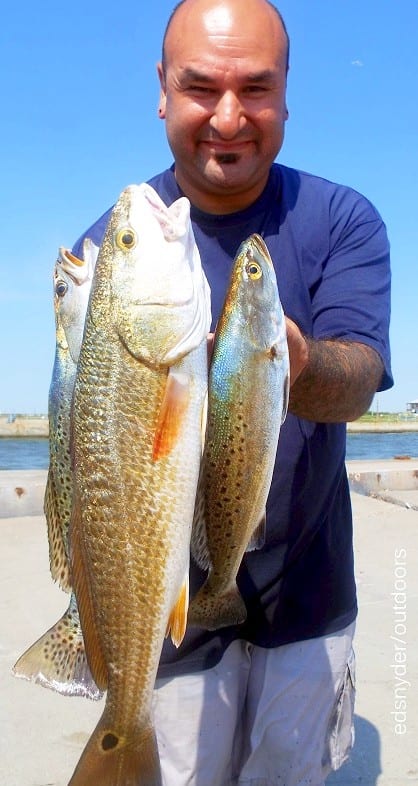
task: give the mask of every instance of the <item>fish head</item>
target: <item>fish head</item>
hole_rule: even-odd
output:
[[[105,318],[113,321],[120,339],[132,355],[152,365],[171,365],[200,344],[205,339],[210,327],[210,292],[203,270],[190,219],[190,202],[183,196],[167,207],[150,185],[144,184],[128,186],[121,194],[111,214],[99,255],[97,276],[102,278],[97,305],[102,308],[107,301],[108,310],[100,315],[92,302],[92,321]]]
[[[80,351],[88,302],[95,265],[99,249],[90,238],[85,238],[83,245],[83,259],[79,259],[67,249],[60,247],[53,274],[54,306],[56,325],[56,336],[57,348],[69,352],[73,363],[77,364]]]
[[[232,276],[228,303],[226,305],[227,309],[235,309],[239,316],[239,321],[253,345],[261,350],[269,350],[273,345],[281,352],[286,352],[287,348],[285,319],[279,296],[276,275],[270,255],[264,240],[258,234],[253,234],[241,244],[236,257]]]
[[[223,357],[227,352],[229,359],[228,366],[233,375],[226,375],[224,380],[217,378],[217,382],[225,397],[231,395],[230,386],[236,377],[237,371],[251,366],[251,385],[261,369],[269,369],[269,375],[279,381],[281,411],[280,418],[283,423],[287,411],[289,392],[289,361],[286,322],[279,295],[275,270],[267,247],[260,235],[253,234],[241,244],[235,259],[230,282],[221,317],[216,330],[214,356],[219,345],[220,369],[224,364]]]

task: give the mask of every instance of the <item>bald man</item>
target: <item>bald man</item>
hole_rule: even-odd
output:
[[[392,386],[388,337],[390,276],[388,243],[383,222],[372,204],[353,190],[274,162],[282,146],[288,112],[286,102],[289,41],[282,17],[271,3],[259,0],[183,0],[172,13],[164,37],[162,61],[157,68],[160,82],[159,115],[164,122],[175,164],[149,181],[168,205],[184,194],[190,199],[194,232],[212,294],[213,330],[222,308],[234,256],[242,240],[255,231],[265,239],[276,270],[281,298],[286,315],[291,369],[290,410],[281,431],[268,508],[265,547],[245,555],[237,580],[249,614],[245,623],[212,631],[190,627],[178,651],[167,641],[163,650],[155,694],[155,715],[164,786],[302,786],[323,786],[327,774],[347,758],[353,740],[354,662],[352,643],[357,609],[354,576],[350,499],[345,464],[345,423],[360,416],[369,406],[375,392]],[[72,249],[80,256],[84,236],[100,244],[110,211],[106,212]],[[191,595],[202,585],[205,575],[192,562],[190,579]]]

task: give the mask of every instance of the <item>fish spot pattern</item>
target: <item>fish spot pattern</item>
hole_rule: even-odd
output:
[[[112,733],[106,733],[102,739],[102,746],[103,750],[107,751],[108,750],[112,750],[117,747],[118,743],[119,743],[119,739],[117,736]]]
[[[69,591],[70,587],[68,556],[68,534],[71,512],[72,484],[71,461],[69,444],[70,440],[70,399],[63,389],[50,414],[50,455],[48,484],[49,488],[45,498],[44,508],[47,519],[50,557],[50,565],[52,577],[58,582],[64,591]]]

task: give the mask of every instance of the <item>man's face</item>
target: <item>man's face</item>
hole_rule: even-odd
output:
[[[244,6],[235,0],[216,2],[198,0],[182,7],[173,20],[166,40],[166,72],[159,66],[161,86],[160,106],[161,116],[165,117],[168,141],[174,155],[176,179],[184,192],[195,205],[208,212],[225,213],[241,209],[252,203],[262,191],[266,183],[270,166],[282,145],[287,114],[285,99],[287,42],[279,21],[273,11],[260,0],[251,0]]]

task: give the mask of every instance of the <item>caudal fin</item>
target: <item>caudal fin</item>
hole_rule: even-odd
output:
[[[156,737],[152,725],[148,726],[130,739],[126,739],[115,730],[110,728],[102,716],[83,752],[68,786],[162,786],[162,779]]]
[[[19,659],[13,669],[14,675],[34,682],[64,695],[74,695],[85,696],[91,699],[99,699],[104,695],[96,686],[88,666],[75,596],[72,595],[68,609],[55,625],[51,628],[26,651]]]
[[[222,593],[213,591],[210,585],[210,581],[207,581],[201,588],[191,602],[189,607],[188,618],[188,624],[201,627],[208,630],[215,630],[219,628],[243,623],[246,619],[247,615],[245,604],[236,584],[231,587]]]

